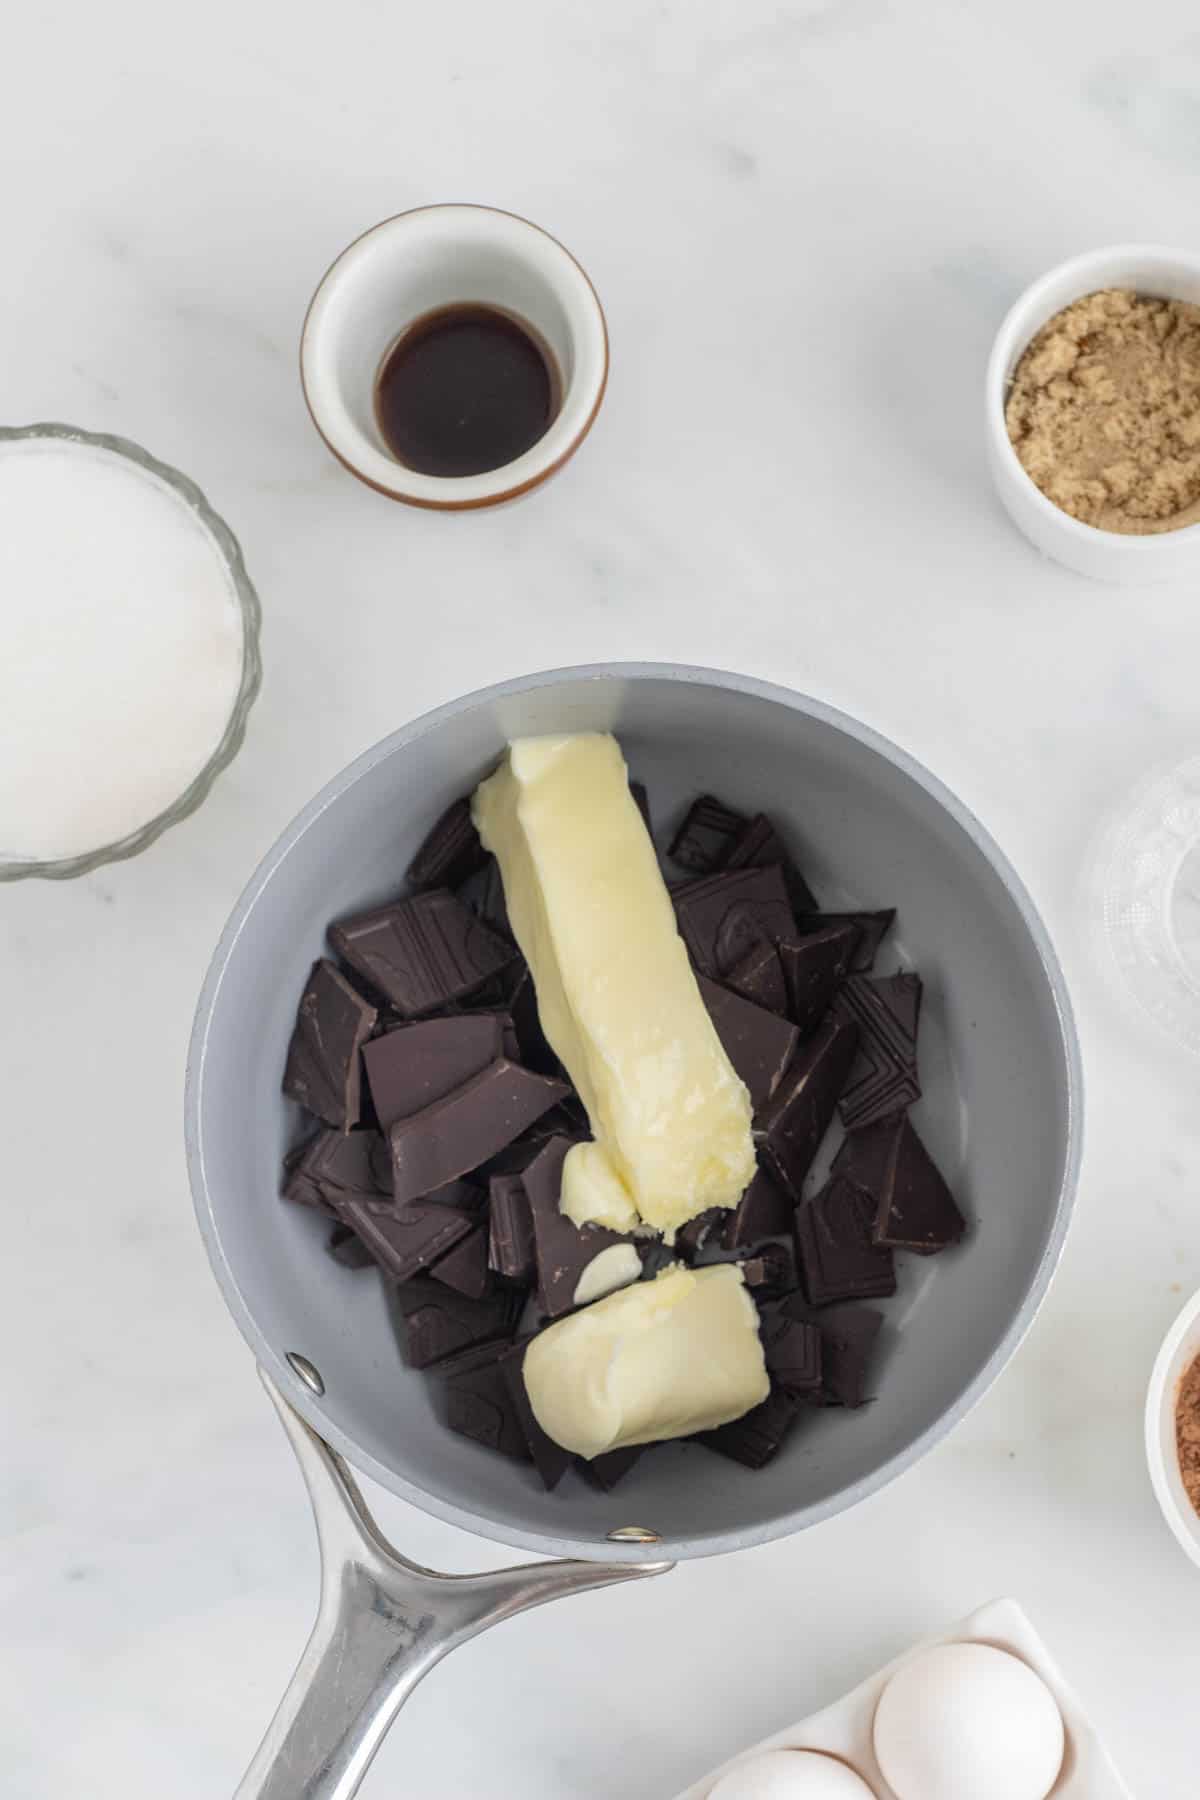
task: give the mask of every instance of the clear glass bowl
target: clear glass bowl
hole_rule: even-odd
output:
[[[1170,1036],[1200,1054],[1200,758],[1195,758],[1151,776],[1108,819],[1098,838],[1091,862],[1091,905],[1112,963],[1128,993]]]
[[[0,859],[0,883],[30,877],[65,879],[87,874],[101,865],[135,856],[152,844],[163,832],[197,810],[219,774],[231,762],[243,741],[248,715],[261,686],[261,606],[247,574],[240,546],[227,524],[213,510],[197,485],[181,472],[157,460],[137,444],[118,436],[89,432],[61,423],[39,423],[22,427],[0,427],[0,443],[32,438],[57,439],[101,448],[129,460],[167,484],[201,520],[226,564],[237,598],[242,624],[243,652],[240,684],[225,728],[208,761],[184,791],[162,812],[119,840],[71,857],[50,861]]]

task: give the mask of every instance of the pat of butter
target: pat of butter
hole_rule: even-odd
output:
[[[532,1411],[545,1433],[570,1452],[590,1459],[612,1449],[681,1437],[735,1420],[767,1397],[769,1385],[755,1307],[737,1265],[723,1264],[692,1270],[675,1264],[654,1280],[627,1287],[549,1326],[530,1342],[524,1361],[524,1378]]]
[[[542,1028],[585,1103],[594,1134],[643,1221],[669,1233],[708,1207],[733,1207],[755,1172],[750,1098],[719,1041],[700,994],[649,835],[631,794],[621,748],[609,734],[516,740],[499,769],[476,790],[472,814],[485,846],[498,856],[511,926],[532,971]]]
[[[641,1221],[628,1191],[601,1145],[595,1142],[585,1142],[573,1146],[564,1159],[559,1207],[561,1212],[579,1227],[593,1223],[621,1233],[628,1233],[636,1229]]]

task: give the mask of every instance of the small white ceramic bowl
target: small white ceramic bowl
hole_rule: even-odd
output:
[[[347,469],[379,492],[417,506],[455,511],[494,505],[536,488],[568,460],[590,429],[602,400],[608,373],[608,341],[603,309],[584,270],[558,241],[528,221],[494,208],[458,204],[430,206],[400,214],[370,229],[343,252],[324,276],[310,304],[301,340],[301,378],[310,414],[328,447]],[[406,467],[388,450],[375,417],[375,386],[382,362],[401,334],[423,315],[456,302],[491,305],[529,324],[555,360],[561,388],[560,408],[545,435],[524,454],[500,468],[468,477],[439,478]]]
[[[1177,1396],[1181,1380],[1200,1351],[1200,1292],[1187,1302],[1167,1334],[1154,1365],[1148,1392],[1145,1421],[1146,1454],[1153,1488],[1164,1517],[1182,1548],[1193,1562],[1200,1566],[1200,1518],[1191,1505],[1179,1470],[1175,1420]]]
[[[1150,246],[1124,245],[1088,252],[1058,265],[1023,292],[1008,313],[996,337],[986,375],[986,431],[989,462],[1000,499],[1017,527],[1039,551],[1081,574],[1106,582],[1154,582],[1200,573],[1200,524],[1141,536],[1105,531],[1075,519],[1043,495],[1021,464],[1009,438],[1004,415],[1009,383],[1020,357],[1038,331],[1059,311],[1082,297],[1105,288],[1124,287],[1146,295],[1200,304],[1200,253]]]

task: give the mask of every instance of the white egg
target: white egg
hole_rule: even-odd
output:
[[[710,1791],[709,1800],[876,1800],[871,1790],[845,1763],[820,1753],[801,1750],[777,1750],[763,1753],[737,1765],[718,1781]]]
[[[899,1800],[960,1800],[969,1793],[973,1800],[1046,1800],[1061,1770],[1065,1744],[1062,1716],[1050,1690],[1026,1664],[1012,1654],[981,1644],[951,1644],[931,1649],[910,1659],[891,1677],[878,1703],[874,1721],[874,1749],[880,1769]]]

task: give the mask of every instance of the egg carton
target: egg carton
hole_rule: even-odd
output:
[[[1057,1701],[1065,1725],[1066,1749],[1062,1770],[1048,1800],[1134,1800],[1076,1694],[1065,1680],[1028,1618],[1014,1600],[1002,1599],[979,1609],[942,1636],[926,1640],[887,1665],[839,1701],[743,1751],[682,1792],[676,1800],[706,1800],[715,1782],[741,1761],[773,1749],[805,1749],[825,1752],[840,1758],[864,1779],[878,1800],[897,1800],[894,1791],[884,1780],[873,1752],[872,1725],[877,1704],[886,1682],[901,1665],[923,1650],[958,1642],[981,1642],[1015,1654],[1041,1677]]]

